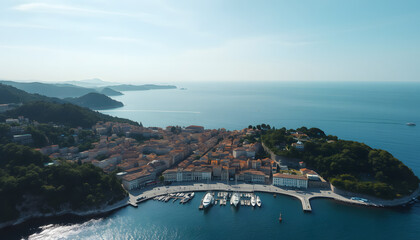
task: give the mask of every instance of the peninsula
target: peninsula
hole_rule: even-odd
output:
[[[32,95],[7,86],[4,91],[10,99],[25,99],[29,102],[5,107],[0,115],[0,202],[2,227],[19,223],[32,217],[53,216],[69,213],[81,215],[103,212],[130,204],[134,206],[139,202],[170,192],[218,190],[231,191],[231,183],[238,182],[237,189],[246,192],[256,191],[290,195],[300,199],[304,210],[311,211],[309,199],[316,197],[325,197],[352,203],[374,206],[392,206],[405,204],[419,195],[419,180],[408,167],[384,150],[374,149],[362,143],[341,140],[316,128],[276,129],[266,124],[251,126],[242,130],[210,129],[194,125],[186,127],[170,126],[165,128],[149,127],[126,119],[116,118],[68,103],[38,95]],[[202,182],[212,182],[204,187]]]

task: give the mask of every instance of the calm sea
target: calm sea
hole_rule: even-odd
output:
[[[122,96],[114,98],[126,104],[123,108],[101,112],[142,122],[144,126],[155,126],[164,127],[170,125],[187,126],[193,124],[211,128],[241,129],[251,125],[266,123],[277,127],[296,128],[301,126],[322,128],[327,134],[336,135],[343,139],[361,141],[375,148],[385,149],[401,160],[420,176],[420,84],[415,83],[263,83],[186,83],[177,85],[188,90],[162,90],[127,92]],[[276,238],[295,239],[418,239],[420,235],[420,203],[407,208],[389,209],[380,209],[357,207],[322,199],[312,200],[313,213],[303,213],[300,202],[292,198],[281,196],[275,198],[268,194],[261,194],[264,207],[257,209],[242,207],[236,210],[228,206],[224,207],[215,206],[207,211],[197,211],[201,193],[194,200],[186,205],[149,201],[141,205],[136,209],[129,207],[115,212],[107,216],[93,219],[83,219],[63,218],[31,222],[7,231],[0,231],[1,239],[31,238],[36,239],[195,239],[268,239]],[[406,126],[406,122],[417,122],[419,126],[415,127]],[[284,220],[280,225],[277,220],[280,211]]]

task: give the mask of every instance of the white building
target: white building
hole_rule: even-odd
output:
[[[298,150],[303,151],[304,149],[304,144],[300,141],[296,142],[298,143],[292,143],[292,147],[294,147]]]
[[[233,154],[234,158],[238,158],[242,156],[247,156],[247,151],[246,153],[245,149],[241,148],[238,148],[233,150]]]
[[[307,188],[308,186],[308,180],[306,176],[298,175],[293,175],[277,173],[273,175],[273,185],[278,186],[292,187],[299,188]]]
[[[211,180],[212,174],[212,169],[210,168],[204,168],[196,167],[198,168],[177,169],[170,169],[163,172],[164,180],[164,181],[169,182],[173,182],[198,181]]]
[[[146,170],[143,171],[130,174],[127,174],[122,177],[122,181],[123,185],[126,190],[130,190],[134,189],[139,188],[146,185],[147,183],[152,182],[155,180],[155,174],[151,173],[150,173]]]

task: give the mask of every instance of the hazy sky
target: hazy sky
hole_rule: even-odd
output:
[[[215,0],[208,1],[198,0],[151,1],[131,0],[53,0],[36,1],[0,0],[0,79],[59,81],[98,78],[109,81],[148,83],[163,83],[185,81],[249,81],[254,80],[277,81],[307,81],[311,80],[338,81],[420,81],[420,1],[356,0],[299,0],[275,1]]]

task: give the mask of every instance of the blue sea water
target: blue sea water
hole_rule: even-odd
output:
[[[302,126],[322,128],[327,134],[337,135],[341,139],[361,141],[375,148],[381,148],[389,151],[413,170],[420,177],[420,126],[414,127],[405,126],[407,122],[416,122],[420,125],[420,83],[325,83],[279,83],[256,82],[252,83],[185,83],[177,85],[188,90],[163,90],[124,92],[123,96],[113,97],[126,105],[122,108],[101,112],[142,122],[144,126],[155,126],[164,127],[170,125],[187,126],[193,124],[211,128],[241,129],[251,125],[266,123],[276,127],[296,128]],[[313,212],[308,214],[303,213],[299,201],[285,196],[274,197],[268,194],[262,194],[263,207],[259,209],[244,207],[235,210],[230,207],[215,206],[204,212],[197,210],[201,193],[193,201],[186,205],[149,201],[136,208],[127,208],[114,212],[108,216],[91,219],[67,219],[35,221],[0,233],[8,239],[30,238],[37,239],[53,239],[61,237],[65,239],[228,239],[261,239],[265,238],[300,239],[306,238],[319,239],[418,239],[420,235],[420,203],[407,208],[389,209],[367,208],[349,205],[323,199],[311,200]],[[280,225],[277,220],[280,211],[283,215],[284,222]]]

